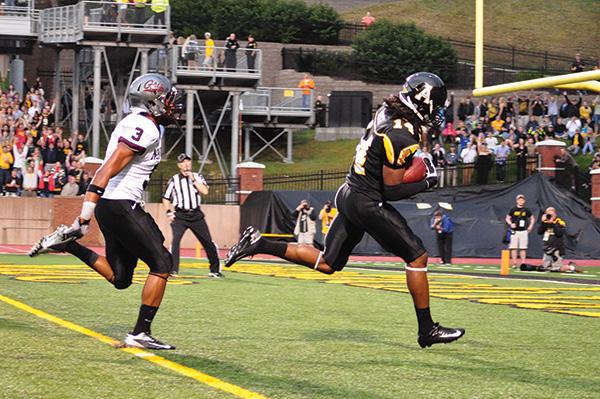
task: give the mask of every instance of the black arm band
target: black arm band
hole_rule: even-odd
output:
[[[87,189],[86,191],[94,193],[101,197],[104,193],[105,189],[101,187],[91,184],[90,184]]]
[[[428,188],[428,184],[426,180],[423,180],[418,182],[413,183],[399,184],[391,186],[384,185],[384,190],[383,194],[385,199],[391,201],[395,201],[403,199],[408,198]]]

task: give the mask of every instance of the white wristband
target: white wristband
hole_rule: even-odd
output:
[[[92,216],[93,216],[95,207],[96,207],[96,203],[91,201],[84,201],[83,203],[81,212],[80,217],[86,221],[91,220]]]

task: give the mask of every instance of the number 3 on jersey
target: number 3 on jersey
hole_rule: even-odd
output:
[[[374,136],[372,133],[369,133],[368,137],[363,137],[360,141],[356,148],[356,151],[354,163],[354,172],[360,175],[365,175],[365,171],[364,166],[366,162],[367,152],[372,144]]]
[[[135,141],[139,141],[143,133],[143,129],[136,127],[135,129],[135,133],[130,137]]]

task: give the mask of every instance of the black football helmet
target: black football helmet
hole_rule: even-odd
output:
[[[438,128],[444,124],[444,107],[447,96],[446,86],[440,77],[430,72],[417,72],[407,77],[402,89],[399,94],[399,98],[406,106],[410,108],[421,121],[434,128]]]

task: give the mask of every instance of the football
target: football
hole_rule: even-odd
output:
[[[403,178],[403,183],[413,183],[421,181],[425,178],[427,171],[426,165],[421,157],[414,156],[412,160],[410,167],[406,169]]]

